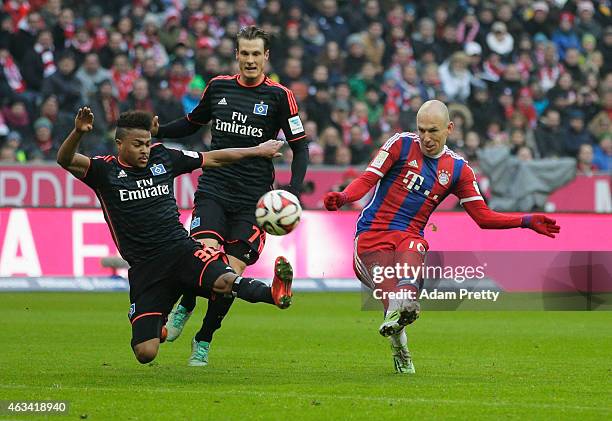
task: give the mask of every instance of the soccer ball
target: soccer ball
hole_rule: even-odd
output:
[[[298,199],[296,196],[284,190],[274,190],[266,193],[260,198],[256,206],[255,214],[258,225],[269,234],[276,235],[285,235],[293,231],[300,221],[302,209]]]

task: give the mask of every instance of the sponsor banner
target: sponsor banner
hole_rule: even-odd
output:
[[[0,207],[99,207],[98,201],[92,190],[68,173],[56,165],[0,165]],[[580,211],[605,213],[612,212],[611,185],[610,175],[600,175],[592,177],[579,176],[573,181],[555,192],[549,197],[548,210],[557,212]],[[302,195],[301,200],[306,209],[323,209],[322,198],[325,193],[345,184],[357,174],[354,170],[317,168],[309,168],[306,179],[309,190]],[[174,191],[180,209],[192,209],[194,195],[200,170],[179,177],[175,180]],[[276,182],[278,186],[288,185],[290,179],[291,171],[284,166],[276,169]],[[438,210],[451,210],[458,206],[458,199],[451,195],[441,203]],[[479,182],[484,194],[487,190],[488,180],[480,177]],[[166,169],[158,168],[159,172]]]
[[[571,282],[577,276],[603,277],[612,272],[612,235],[612,215],[565,214],[553,216],[563,229],[556,240],[541,236],[528,229],[500,230],[481,230],[466,214],[438,212],[433,215],[425,231],[425,236],[430,246],[428,263],[438,261],[455,267],[488,263],[487,275],[505,290],[537,291],[546,287],[547,277],[554,275],[562,282]],[[48,209],[0,209],[0,277],[101,277],[113,275],[112,270],[101,266],[101,258],[118,254],[100,210]],[[292,234],[280,237],[268,235],[265,249],[257,264],[248,268],[245,275],[266,279],[273,273],[273,263],[276,256],[283,255],[292,261],[297,279],[356,279],[353,270],[353,236],[358,212],[343,212],[305,211],[301,223]],[[183,211],[180,218],[186,228],[191,224],[190,212]]]
[[[484,279],[476,282],[469,281],[458,283],[454,280],[449,281],[439,280],[428,281],[423,288],[414,294],[420,303],[422,309],[426,311],[438,310],[447,311],[476,311],[489,310],[498,311],[535,310],[612,311],[612,294],[595,291],[588,287],[584,290],[521,292],[504,291],[492,280]],[[129,292],[129,285],[127,279],[118,276],[108,277],[84,277],[22,277],[0,278],[0,292],[41,292],[45,291],[74,292]],[[362,310],[382,312],[381,297],[388,298],[389,292],[364,288],[357,280],[337,279],[295,279],[293,285],[293,290],[299,293],[308,292],[352,292],[361,291],[362,303]],[[396,292],[392,299],[402,299]],[[408,292],[409,300],[413,299]],[[263,280],[269,284],[271,280]]]
[[[45,291],[93,291],[97,292],[112,291],[129,291],[129,284],[127,279],[119,276],[105,277],[94,277],[83,276],[79,277],[16,277],[0,278],[0,292]],[[360,284],[357,280],[337,279],[296,279],[293,283],[293,290],[306,292],[310,291],[315,292],[332,291],[336,292],[349,291],[353,292],[360,290]],[[271,279],[264,279],[262,280],[270,285]]]
[[[129,291],[129,285],[127,279],[118,276],[112,277],[86,277],[81,276],[77,277],[18,277],[0,278],[0,291],[8,292],[11,291]]]

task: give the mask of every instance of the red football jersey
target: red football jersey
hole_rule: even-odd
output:
[[[429,157],[423,154],[420,148],[418,135],[408,132],[393,135],[381,148],[366,170],[381,177],[377,184],[373,197],[362,211],[357,223],[357,234],[367,231],[383,231],[396,230],[409,232],[422,237],[424,229],[431,214],[442,201],[451,193],[459,198],[461,204],[477,200],[484,200],[480,194],[473,170],[463,158],[446,147],[435,157]]]

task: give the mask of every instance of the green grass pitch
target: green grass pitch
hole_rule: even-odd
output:
[[[0,293],[2,337],[0,349],[0,400],[65,400],[71,402],[69,416],[51,419],[127,420],[264,419],[507,419],[610,419],[612,415],[612,312],[424,312],[419,320],[409,328],[409,340],[417,372],[413,377],[394,374],[387,341],[377,334],[381,313],[361,311],[359,293],[298,293],[293,306],[284,312],[269,306],[237,302],[213,341],[210,364],[207,368],[186,367],[191,337],[197,329],[205,306],[201,300],[182,337],[172,344],[163,344],[157,360],[149,365],[138,365],[129,348],[128,297],[126,293]],[[32,419],[21,414],[12,419]]]

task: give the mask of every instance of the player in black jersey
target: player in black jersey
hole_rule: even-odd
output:
[[[201,168],[216,168],[238,160],[256,157],[266,160],[276,156],[283,142],[272,140],[250,148],[230,149],[205,153],[169,149],[160,144],[151,145],[151,132],[152,116],[146,112],[134,111],[122,113],[117,124],[116,141],[119,155],[89,158],[76,152],[83,134],[92,130],[94,117],[89,108],[80,108],[75,119],[75,127],[62,144],[57,159],[59,164],[94,190],[102,206],[104,216],[116,245],[122,256],[129,264],[130,304],[129,318],[132,325],[132,347],[138,362],[145,363],[153,360],[163,339],[162,328],[173,305],[183,292],[188,291],[200,296],[210,297],[212,293],[233,295],[250,302],[264,302],[286,308],[291,298],[292,268],[284,258],[277,258],[272,288],[262,282],[238,276],[229,265],[227,257],[222,251],[203,247],[191,238],[181,224],[173,189],[173,181],[176,176]]]
[[[212,134],[211,149],[218,150],[230,147],[244,147],[253,146],[276,136],[281,129],[293,152],[291,190],[298,195],[303,182],[308,161],[308,146],[294,94],[282,85],[273,81],[264,74],[264,66],[269,57],[269,35],[255,26],[244,28],[237,34],[236,56],[241,73],[231,76],[218,76],[209,81],[197,107],[185,117],[160,127],[155,117],[152,134],[159,138],[177,138],[191,135],[210,122]],[[274,180],[274,168],[270,159],[250,158],[224,167],[206,171],[200,176],[197,191],[194,198],[194,209],[191,227],[191,236],[209,247],[219,248],[223,246],[231,265],[241,275],[246,267],[255,263],[261,254],[265,240],[265,233],[258,226],[255,220],[255,208],[257,200],[266,192],[270,190]],[[203,358],[191,358],[190,365],[206,365],[209,346],[214,332],[219,328],[232,303],[232,298],[217,297],[208,303],[208,309],[201,329],[195,336],[197,347],[193,350]],[[176,340],[195,306],[195,296],[186,294],[171,315],[167,324],[169,341]]]

